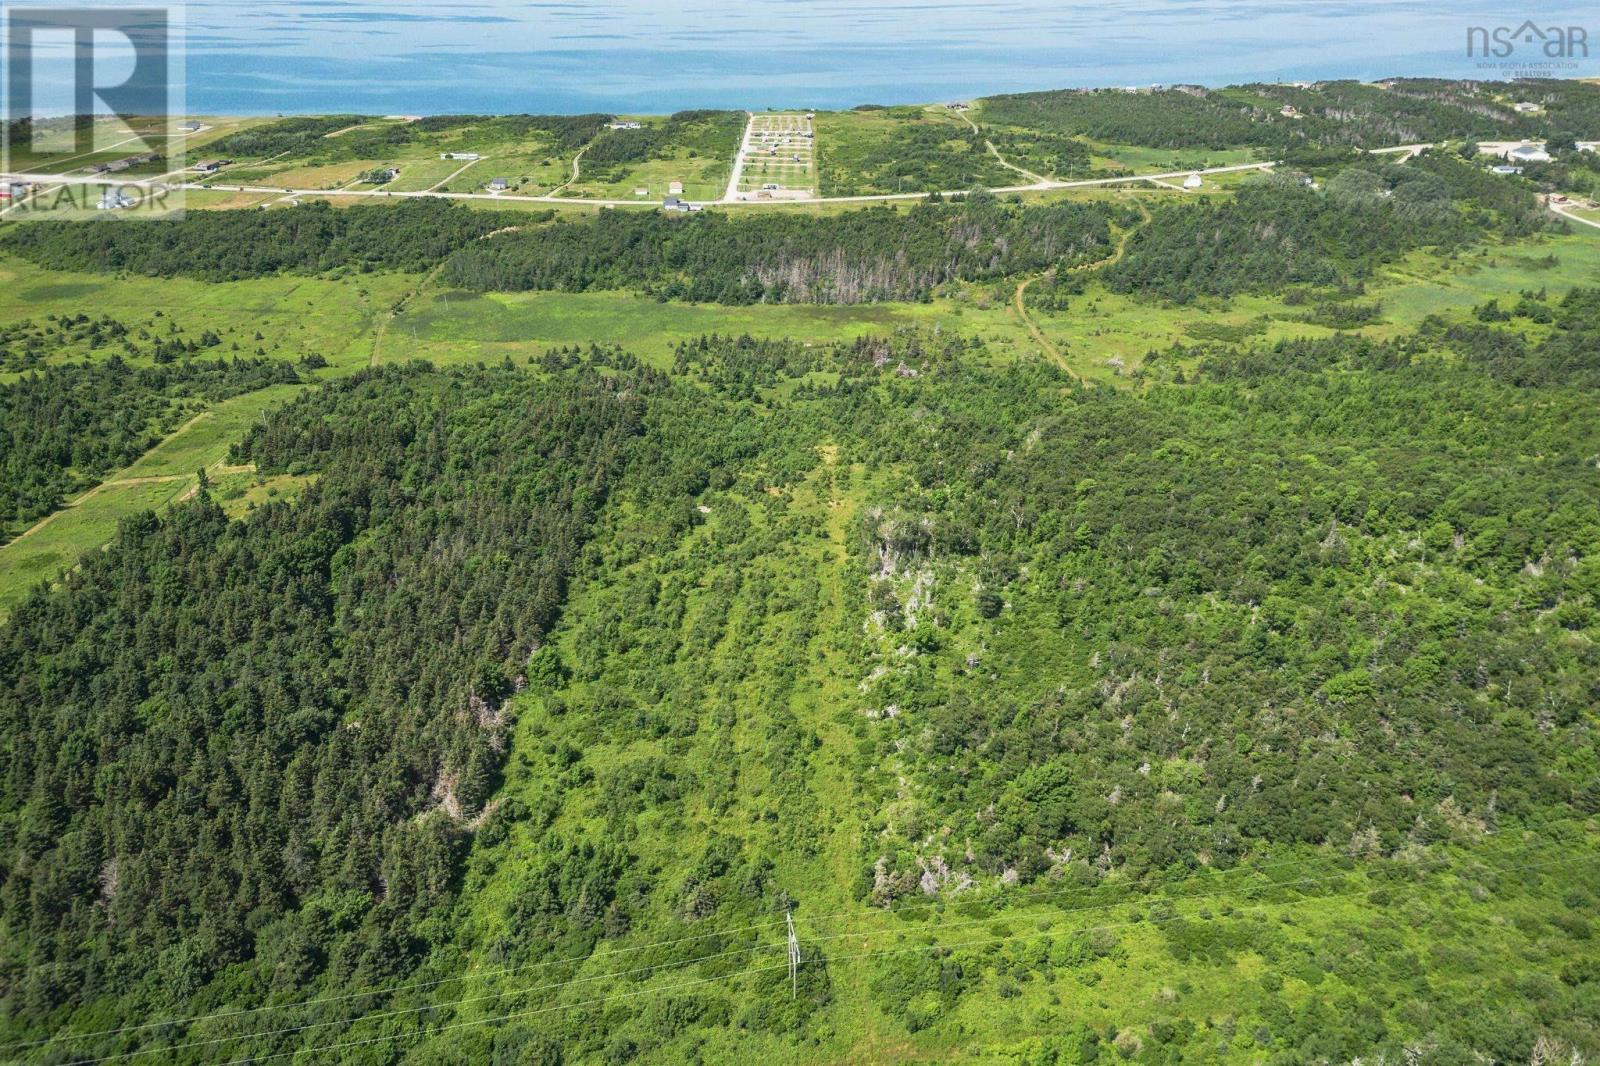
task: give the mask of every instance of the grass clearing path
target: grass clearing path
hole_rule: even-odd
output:
[[[1031,337],[1052,360],[1076,380],[1083,383],[1084,377],[1070,365],[1064,354],[1044,333],[1027,311],[1025,297],[1026,289],[1043,275],[1034,275],[1020,280],[1014,292],[1011,307],[1012,312]],[[1075,273],[1097,271],[1118,262],[1124,255],[1132,235],[1151,220],[1150,212],[1142,202],[1135,200],[1135,204],[1142,216],[1140,224],[1124,230],[1119,234],[1115,248],[1109,256],[1091,263],[1069,268]]]
[[[145,510],[160,510],[194,494],[198,487],[197,471],[204,469],[209,477],[251,474],[254,468],[227,465],[228,447],[267,409],[289,399],[307,385],[278,385],[231,398],[190,418],[139,459],[80,494],[0,547],[0,620],[40,581],[51,580],[76,565],[81,556],[112,541],[122,519]]]
[[[1019,174],[1036,183],[1049,183],[1050,178],[1028,170],[1007,160],[990,139],[985,138],[984,143],[986,148],[998,164]],[[981,134],[981,128],[963,111],[956,111],[957,116],[969,126],[973,132]]]

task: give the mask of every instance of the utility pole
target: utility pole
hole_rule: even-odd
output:
[[[786,916],[788,943],[788,960],[791,979],[791,990],[792,998],[797,997],[797,974],[801,959],[800,948],[792,917],[792,911],[787,911]]]

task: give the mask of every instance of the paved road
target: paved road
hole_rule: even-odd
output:
[[[204,190],[314,197],[436,198],[604,207],[656,207],[655,203],[636,200],[584,198],[537,195],[336,189],[298,189],[279,186],[211,183],[184,183],[175,187],[192,191]],[[1051,180],[992,189],[997,194],[1053,191],[1185,178],[1191,174],[1221,174],[1271,169],[1277,163],[1268,161],[1208,168],[1070,181]],[[790,201],[737,200],[704,202],[706,206],[721,204],[740,207],[842,203],[862,203],[924,200],[929,194],[924,192],[812,198]],[[164,184],[159,181],[94,179],[81,175],[58,174],[54,175],[28,175],[30,180],[77,184],[106,184],[141,187]],[[966,194],[969,190],[942,190],[941,195],[947,198]]]

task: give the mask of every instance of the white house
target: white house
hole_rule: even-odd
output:
[[[1182,187],[1186,190],[1196,190],[1202,188],[1204,182],[1198,173],[1191,173],[1184,181]]]
[[[1505,158],[1512,163],[1534,163],[1550,161],[1551,157],[1542,144],[1524,145],[1509,149],[1505,154]]]

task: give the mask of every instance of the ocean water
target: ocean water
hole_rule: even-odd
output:
[[[1483,64],[1467,55],[1468,27],[1514,25],[1529,17],[1543,26],[1594,26],[1596,61],[1579,54],[1547,71],[1557,76],[1600,75],[1600,15],[1590,3],[1477,0],[1441,4],[1434,0],[1098,0],[1092,3],[1045,0],[690,0],[672,4],[630,0],[492,0],[438,4],[409,0],[191,0],[187,5],[187,106],[192,113],[293,113],[351,111],[370,113],[668,111],[689,107],[848,107],[856,104],[933,101],[999,92],[1063,87],[1416,75],[1501,77],[1547,59],[1528,44],[1506,63]]]

